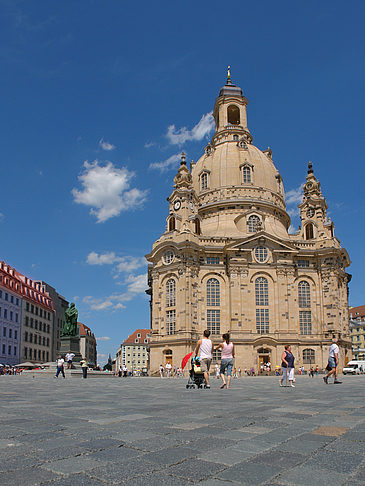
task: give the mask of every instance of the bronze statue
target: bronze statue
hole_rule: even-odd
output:
[[[78,334],[78,325],[77,327],[78,312],[75,306],[75,303],[71,303],[69,308],[65,310],[65,323],[61,332],[61,336],[77,336]]]

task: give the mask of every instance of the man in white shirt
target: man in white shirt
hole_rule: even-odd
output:
[[[204,374],[206,384],[206,388],[210,389],[209,376],[209,372],[212,359],[212,355],[214,348],[214,344],[210,338],[209,340],[210,332],[208,329],[203,332],[203,337],[199,340],[195,349],[195,356],[197,356],[200,349],[200,358],[201,370]]]
[[[339,348],[337,344],[338,341],[336,337],[332,339],[332,344],[329,349],[329,355],[327,369],[329,370],[327,374],[323,377],[324,382],[328,385],[328,378],[332,375],[334,375],[334,384],[338,384],[343,383],[337,380],[338,373],[339,357]]]
[[[57,360],[57,369],[55,377],[58,378],[59,373],[61,372],[63,377],[64,378],[65,378],[64,367],[64,360],[60,354]]]
[[[72,367],[72,363],[73,357],[76,355],[70,351],[65,355],[65,356],[67,364],[67,369],[71,369]]]
[[[167,362],[165,366],[166,370],[166,374],[169,379],[171,376],[171,371],[172,367],[171,363]]]

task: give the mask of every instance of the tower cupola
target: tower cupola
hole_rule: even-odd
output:
[[[226,84],[220,89],[219,95],[216,101],[213,113],[216,125],[216,132],[212,140],[213,143],[219,141],[221,137],[228,133],[237,135],[237,139],[243,138],[250,143],[253,140],[247,126],[247,113],[246,108],[249,101],[243,95],[242,89],[232,83],[231,79],[230,66],[228,67]]]

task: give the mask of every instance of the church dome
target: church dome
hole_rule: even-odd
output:
[[[192,168],[193,185],[197,195],[226,188],[236,187],[239,199],[261,199],[279,205],[284,210],[285,206],[284,191],[280,175],[271,158],[271,150],[264,153],[252,144],[233,140],[234,135],[228,134],[225,141],[218,142],[214,149],[209,146],[205,153]],[[201,176],[206,173],[208,181],[207,187],[202,186]]]

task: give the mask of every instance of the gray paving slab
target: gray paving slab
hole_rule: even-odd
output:
[[[330,471],[327,469],[321,469],[313,467],[309,464],[296,467],[288,471],[281,473],[278,477],[279,484],[283,484],[293,486],[305,486],[323,484],[329,484],[332,486],[342,486],[346,479],[346,475],[334,471]]]
[[[52,486],[94,486],[119,484],[133,486],[183,486],[196,483],[201,486],[264,485],[316,486],[322,482],[356,486],[365,485],[365,408],[362,403],[365,392],[365,377],[344,377],[342,388],[327,387],[320,381],[298,376],[295,389],[279,389],[276,379],[269,377],[235,379],[228,395],[219,389],[219,382],[213,381],[211,392],[185,390],[186,380],[135,379],[122,381],[117,379],[73,380],[59,381],[45,378],[34,380],[21,376],[14,380],[9,377],[0,377],[0,392],[3,400],[0,404],[0,486],[18,485]]]

